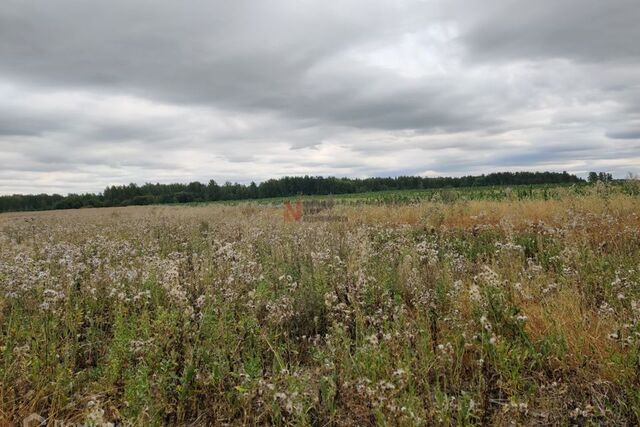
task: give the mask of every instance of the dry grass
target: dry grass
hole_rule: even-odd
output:
[[[392,206],[335,206],[333,214],[347,216],[348,223],[283,223],[281,208],[255,205],[179,207],[153,206],[0,215],[0,424],[15,423],[35,411],[54,421],[147,425],[258,424],[298,425],[571,424],[635,425],[640,421],[640,217],[640,199],[596,189],[592,195],[578,196],[569,192],[556,200],[426,202]]]

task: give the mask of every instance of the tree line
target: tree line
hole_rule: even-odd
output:
[[[421,177],[413,176],[358,178],[345,178],[314,176],[288,177],[267,180],[259,184],[252,182],[248,185],[227,182],[221,186],[212,179],[206,184],[198,182],[166,184],[148,183],[141,185],[134,184],[109,186],[100,194],[69,194],[65,196],[54,194],[23,195],[19,194],[0,196],[0,212],[17,211],[30,211],[56,209],[70,209],[86,207],[103,207],[236,200],[295,196],[300,194],[313,195],[343,194],[392,190],[425,189],[507,185],[559,184],[585,182],[580,178],[566,172],[501,172],[477,176],[449,177]]]
[[[588,173],[588,182],[592,183],[599,182],[608,182],[613,181],[613,179],[612,174],[604,172],[595,172],[593,171]]]

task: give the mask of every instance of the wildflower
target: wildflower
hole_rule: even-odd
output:
[[[382,390],[392,390],[396,388],[394,384],[390,382],[386,381],[380,381],[379,385]]]
[[[393,372],[393,375],[397,377],[401,377],[405,375],[406,373],[407,372],[403,369],[399,368]]]
[[[551,293],[557,289],[558,287],[557,283],[551,283],[542,289],[543,296]]]
[[[470,286],[469,291],[470,298],[475,302],[479,302],[481,301],[481,297],[480,290],[478,286],[474,284]]]
[[[206,299],[206,296],[204,295],[202,295],[198,297],[196,301],[196,306],[201,309],[204,304]]]
[[[491,332],[492,330],[492,326],[485,315],[484,315],[480,317],[480,322],[483,327],[487,332]]]
[[[366,337],[366,341],[371,345],[373,346],[377,346],[379,343],[379,341],[376,334],[369,335],[371,336]]]

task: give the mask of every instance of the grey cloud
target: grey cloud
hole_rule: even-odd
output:
[[[638,125],[640,118],[640,11],[636,0],[596,0],[488,1],[479,3],[445,0],[393,2],[354,0],[325,4],[311,0],[258,2],[197,0],[186,4],[166,0],[110,1],[62,0],[55,2],[7,0],[0,9],[0,165],[6,169],[0,180],[0,192],[29,187],[22,179],[47,188],[92,188],[96,192],[108,183],[203,179],[257,180],[290,173],[375,175],[432,172],[463,174],[515,167],[562,168],[578,172],[595,162],[619,171],[626,167],[639,168]],[[83,183],[74,185],[72,175]]]
[[[543,0],[537,1],[515,0],[491,0],[471,5],[467,2],[459,2],[454,9],[457,15],[466,10],[464,21],[468,26],[467,30],[461,37],[469,49],[470,54],[474,57],[488,60],[494,58],[531,60],[554,57],[575,59],[588,62],[597,61],[636,61],[640,56],[640,28],[637,24],[640,19],[640,9],[636,0]]]
[[[398,24],[417,25],[409,9],[401,14],[397,7],[379,5],[369,2],[346,2],[342,8],[333,11],[314,2],[305,2],[293,10],[289,2],[277,1],[268,6],[242,1],[231,7],[227,2],[199,2],[187,9],[172,2],[156,1],[151,8],[148,2],[82,2],[67,0],[54,7],[11,1],[0,14],[0,72],[18,79],[26,79],[53,86],[86,87],[99,90],[130,93],[149,98],[189,104],[198,103],[234,110],[260,109],[274,110],[291,117],[359,127],[441,129],[487,125],[487,118],[477,117],[478,111],[464,111],[464,104],[448,93],[455,82],[408,81],[361,64],[343,62],[328,73],[319,74],[314,71],[325,62],[364,42],[371,44],[389,32],[388,19],[395,18]],[[373,95],[369,92],[372,85],[390,85],[391,90]],[[365,18],[359,11],[363,6],[368,12]]]
[[[3,108],[0,102],[0,137],[15,136],[32,136],[39,135],[45,132],[55,130],[60,128],[61,124],[55,116],[44,116],[33,112],[25,111],[17,111],[7,108]]]
[[[44,130],[49,128],[48,124],[40,122],[37,120],[32,120],[28,118],[18,118],[14,117],[10,118],[6,116],[0,118],[0,136],[22,136],[35,135],[39,134]]]
[[[640,140],[640,128],[633,129],[627,129],[617,130],[611,131],[606,134],[608,138],[615,139],[622,139],[631,140],[636,139]]]

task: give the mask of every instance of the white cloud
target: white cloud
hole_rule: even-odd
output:
[[[640,52],[637,47],[639,9],[631,0],[541,1],[534,4],[517,0],[474,4],[443,0],[394,2],[349,0],[333,4],[279,0],[272,2],[196,2],[188,6],[166,1],[92,1],[62,0],[56,4],[10,0],[0,10],[0,193],[101,191],[106,185],[150,181],[228,180],[245,182],[295,174],[358,176],[410,174],[457,175],[505,170],[566,170],[580,174],[592,169],[607,170],[618,176],[640,171]]]

